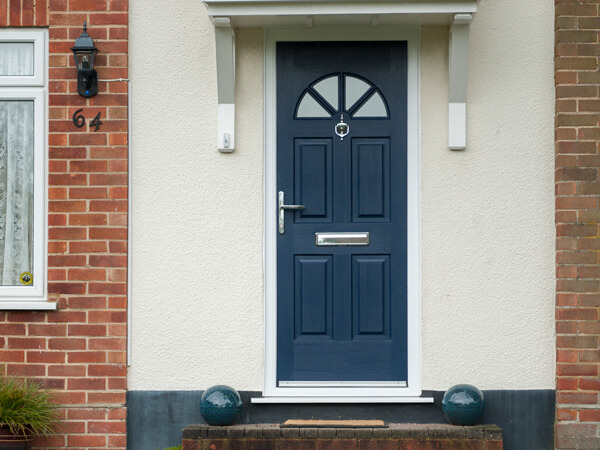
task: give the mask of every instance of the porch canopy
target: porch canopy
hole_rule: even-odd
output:
[[[230,152],[234,150],[235,98],[234,94],[235,44],[234,29],[244,27],[285,28],[350,26],[370,28],[413,25],[450,25],[449,56],[449,149],[462,150],[466,145],[466,94],[469,27],[477,8],[478,0],[275,0],[203,0],[215,25],[219,110],[218,147],[221,152]]]

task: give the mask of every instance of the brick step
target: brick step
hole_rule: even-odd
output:
[[[401,450],[441,450],[445,449],[478,450],[501,450],[503,446],[502,430],[495,425],[464,427],[441,424],[396,424],[390,423],[388,428],[282,428],[277,424],[251,424],[222,427],[215,427],[204,425],[190,425],[183,430],[183,450]]]

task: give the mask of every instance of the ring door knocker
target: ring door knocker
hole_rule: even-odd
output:
[[[343,142],[343,138],[349,133],[349,125],[344,122],[344,118],[342,113],[340,120],[340,121],[335,127],[335,132],[340,138]]]

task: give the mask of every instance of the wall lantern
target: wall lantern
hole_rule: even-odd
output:
[[[97,73],[94,69],[95,59],[97,51],[98,51],[94,45],[93,40],[87,33],[87,26],[85,21],[84,21],[82,34],[76,39],[75,44],[71,49],[73,52],[75,61],[77,68],[77,85],[79,95],[86,97],[92,97],[98,93],[98,82]]]

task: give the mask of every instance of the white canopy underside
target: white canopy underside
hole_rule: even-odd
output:
[[[234,27],[249,27],[306,26],[307,17],[314,21],[314,26],[358,25],[418,25],[449,24],[454,14],[474,14],[477,9],[477,0],[464,1],[448,0],[411,0],[372,1],[358,0],[325,0],[319,1],[289,0],[203,0],[211,17],[229,17]]]

